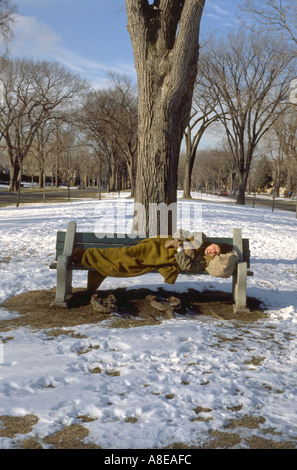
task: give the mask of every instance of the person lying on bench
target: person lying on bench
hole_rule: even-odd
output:
[[[99,249],[97,248],[89,248],[85,250],[79,248],[75,248],[71,257],[71,263],[81,265],[89,269],[89,277],[88,286],[89,290],[95,292],[106,277],[130,277],[137,276],[158,270],[163,277],[165,283],[174,284],[180,272],[184,271],[193,273],[204,272],[210,262],[214,257],[231,251],[233,247],[227,244],[214,244],[208,241],[203,233],[203,242],[197,242],[194,237],[188,240],[183,240],[179,238],[165,238],[161,237],[144,239],[135,245],[123,247],[115,247]]]

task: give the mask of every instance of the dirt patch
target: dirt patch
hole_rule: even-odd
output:
[[[84,440],[89,435],[89,431],[83,426],[78,424],[74,424],[63,428],[62,430],[57,432],[51,436],[45,438],[43,443],[49,444],[55,449],[100,449],[101,447],[97,445],[90,443],[85,443]]]
[[[90,305],[91,297],[85,289],[74,289],[69,301],[69,308],[52,306],[55,296],[55,289],[30,291],[7,299],[1,306],[12,312],[20,314],[14,318],[0,321],[0,331],[7,331],[14,328],[23,327],[30,327],[34,329],[45,329],[73,327],[84,324],[98,323],[108,319],[112,319],[111,326],[124,328],[159,323],[169,317],[152,307],[152,297],[159,302],[166,302],[172,295],[181,301],[177,313],[182,316],[199,319],[199,317],[204,316],[225,320],[254,321],[265,316],[260,306],[260,302],[252,298],[247,299],[250,313],[234,313],[231,294],[218,291],[206,291],[200,292],[192,289],[184,293],[171,293],[160,287],[156,292],[148,289],[131,289],[120,288],[112,291],[102,291],[97,294],[103,298],[113,294],[117,300],[118,311],[116,317],[98,312]]]
[[[20,417],[16,417],[4,415],[0,417],[0,437],[6,437],[12,439],[13,443],[17,449],[43,449],[47,448],[54,449],[103,449],[100,446],[92,442],[85,442],[89,435],[89,430],[81,424],[95,420],[87,416],[78,416],[78,423],[63,427],[58,431],[42,438],[34,433],[34,427],[39,420],[37,416],[33,415],[28,415]],[[193,442],[190,444],[182,442],[175,442],[168,446],[159,449],[229,449],[243,448],[254,449],[296,449],[296,440],[286,441],[279,441],[265,438],[254,435],[242,437],[240,433],[215,430],[209,430],[209,439],[202,443]],[[259,429],[266,419],[245,416],[245,417],[232,424],[231,428],[241,427],[255,429]],[[194,411],[198,414],[202,412],[205,413],[213,411],[198,406]],[[124,421],[133,424],[138,422],[137,418],[132,416],[126,418]],[[22,439],[20,435],[25,435],[32,433]]]
[[[80,424],[75,424],[67,426],[50,436],[46,436],[43,440],[37,436],[29,437],[21,441],[18,441],[18,436],[30,433],[39,420],[37,416],[33,415],[28,415],[20,417],[8,416],[0,416],[0,437],[5,437],[13,439],[17,448],[28,449],[44,449],[44,444],[48,445],[53,449],[100,449],[100,446],[92,443],[85,443],[84,440],[89,435],[89,431]]]
[[[32,431],[34,425],[38,422],[38,418],[34,415],[28,415],[21,417],[16,417],[12,416],[2,415],[0,418],[1,425],[0,432],[0,437],[5,437],[14,438],[18,434],[26,434]]]

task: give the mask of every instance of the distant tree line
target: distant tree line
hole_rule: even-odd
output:
[[[290,99],[290,86],[296,75],[296,23],[279,22],[277,35],[270,34],[277,5],[292,7],[294,2],[284,1],[262,0],[262,10],[251,0],[244,4],[244,10],[258,19],[251,32],[248,27],[233,28],[226,37],[213,35],[203,40],[200,49],[197,78],[194,86],[190,117],[184,127],[184,137],[178,165],[178,184],[186,198],[191,198],[191,188],[223,188],[238,189],[237,204],[244,204],[246,189],[264,187],[269,181],[258,181],[259,172],[254,168],[266,159],[271,170],[271,182],[277,194],[280,186],[286,186],[288,191],[295,191],[297,183],[297,146],[296,142],[297,116],[296,103]],[[100,194],[102,186],[111,192],[129,188],[134,197],[139,174],[139,101],[138,90],[128,77],[111,74],[109,87],[95,91],[85,79],[72,73],[59,63],[21,59],[10,59],[6,53],[0,59],[0,166],[9,170],[11,191],[19,191],[22,175],[38,175],[39,187],[44,188],[49,177],[53,185],[66,184],[97,185]],[[15,9],[8,0],[0,0],[0,35],[9,41]],[[209,147],[202,150],[200,142],[208,136]],[[279,15],[289,11],[284,8]],[[261,11],[268,14],[261,18]],[[143,145],[150,148],[146,140]],[[148,173],[146,179],[153,178]]]

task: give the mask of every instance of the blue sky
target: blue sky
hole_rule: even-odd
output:
[[[132,76],[136,79],[133,54],[129,34],[127,30],[127,22],[125,6],[125,0],[13,0],[18,7],[18,15],[14,30],[15,34],[14,40],[9,46],[9,51],[12,56],[59,61],[73,71],[88,79],[97,87],[105,86],[107,78],[107,72],[111,71]],[[215,30],[226,31],[237,22],[236,7],[243,1],[239,0],[206,0],[206,5],[203,15],[201,29],[203,34]]]

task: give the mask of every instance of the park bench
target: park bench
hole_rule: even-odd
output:
[[[57,270],[57,280],[55,302],[54,300],[53,305],[67,308],[67,301],[72,292],[72,275],[73,271],[81,270],[90,271],[83,266],[71,264],[70,260],[74,247],[79,247],[85,249],[93,247],[99,248],[116,247],[121,247],[134,245],[145,238],[145,236],[132,236],[128,234],[100,234],[85,232],[76,232],[76,222],[68,222],[67,231],[58,231],[56,242],[56,261],[51,263],[50,268]],[[232,292],[234,304],[234,311],[237,313],[248,311],[246,301],[246,295],[247,275],[254,275],[250,270],[250,260],[249,239],[242,239],[242,233],[241,229],[233,229],[232,238],[206,237],[211,243],[227,243],[233,245],[239,256],[239,260],[236,271],[232,274]],[[200,273],[190,274],[192,280],[193,276],[208,275],[205,271]],[[180,273],[190,275],[184,271]]]

